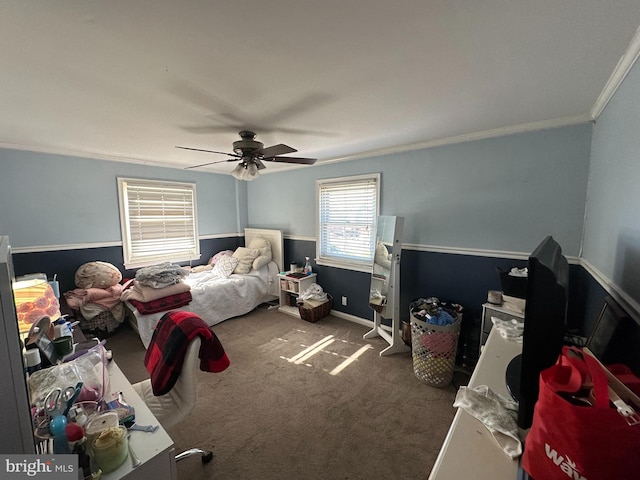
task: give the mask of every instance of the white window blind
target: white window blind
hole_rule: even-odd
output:
[[[375,243],[375,226],[377,221],[379,200],[379,174],[358,176],[324,180],[318,180],[317,184],[318,192],[318,225],[317,262],[331,265],[363,267],[372,265]]]
[[[126,268],[132,268],[164,262],[178,262],[198,259],[200,255],[199,248],[196,211],[196,184],[119,178],[118,182],[124,261]]]

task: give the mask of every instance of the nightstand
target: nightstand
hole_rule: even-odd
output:
[[[299,295],[309,288],[314,283],[316,283],[317,274],[314,273],[297,278],[297,277],[288,276],[285,272],[278,275],[279,281],[279,309],[284,312],[299,317],[299,312],[296,303]]]

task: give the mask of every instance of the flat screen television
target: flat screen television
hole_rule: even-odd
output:
[[[524,429],[530,428],[532,422],[534,406],[538,397],[540,372],[555,363],[562,349],[566,327],[568,296],[569,270],[568,262],[560,246],[552,237],[548,235],[537,247],[528,258],[528,277],[527,282],[522,354],[514,358],[507,367],[506,378],[508,390],[519,404],[518,417],[518,425]]]
[[[614,299],[608,296],[604,301],[599,315],[587,341],[587,347],[604,365],[615,364],[625,364],[636,376],[640,377],[640,323],[636,322]]]

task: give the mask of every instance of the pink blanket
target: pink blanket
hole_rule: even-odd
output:
[[[142,285],[136,280],[133,280],[133,284],[122,293],[121,298],[123,301],[132,299],[142,302],[148,302],[172,295],[175,295],[190,291],[190,286],[184,282],[180,282],[163,288],[154,288]]]
[[[64,293],[64,295],[68,305],[72,308],[77,309],[89,303],[94,303],[102,306],[109,310],[113,309],[121,300],[123,285],[117,284],[104,289],[99,288],[75,289]]]

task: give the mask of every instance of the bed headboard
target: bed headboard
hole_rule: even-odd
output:
[[[245,228],[244,231],[245,241],[245,245],[249,245],[251,241],[254,237],[259,235],[265,237],[270,241],[272,252],[272,259],[277,265],[279,271],[284,271],[284,250],[282,233],[280,230]]]

